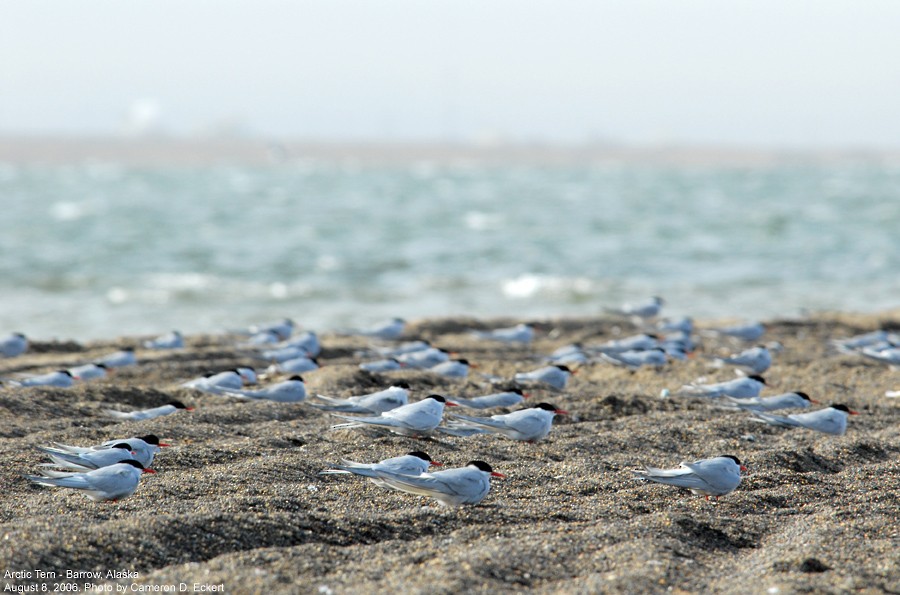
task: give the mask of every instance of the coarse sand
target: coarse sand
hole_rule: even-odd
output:
[[[547,401],[571,412],[556,419],[548,438],[533,445],[496,436],[409,438],[368,429],[329,430],[339,420],[304,403],[247,402],[177,387],[182,380],[240,365],[266,368],[234,335],[189,336],[185,350],[137,352],[140,365],[116,370],[109,378],[65,389],[0,387],[0,565],[6,591],[83,589],[86,583],[132,592],[321,593],[593,593],[597,592],[786,593],[900,592],[900,399],[886,398],[885,391],[900,389],[900,376],[886,365],[830,350],[828,340],[900,325],[900,314],[890,312],[877,315],[819,314],[797,319],[768,321],[763,342],[780,342],[764,395],[799,390],[824,403],[846,403],[861,414],[850,418],[846,436],[834,436],[755,423],[748,413],[717,408],[713,400],[675,395],[676,388],[704,376],[710,382],[735,378],[732,368],[714,368],[707,356],[740,350],[742,344],[703,337],[696,357],[656,369],[627,370],[604,363],[582,365],[563,391],[531,386],[529,402]],[[322,333],[321,369],[303,374],[309,393],[346,396],[379,390],[403,378],[411,385],[411,401],[434,393],[471,398],[511,386],[514,372],[535,369],[553,349],[571,342],[596,343],[638,332],[628,321],[603,318],[533,320],[540,329],[532,345],[510,345],[477,339],[467,331],[510,325],[520,320],[438,319],[411,322],[404,338],[424,338],[477,364],[465,382],[411,369],[375,375],[358,369],[370,340]],[[116,502],[93,502],[74,491],[37,486],[24,478],[48,459],[34,447],[52,442],[81,445],[151,433],[168,442],[132,497]],[[317,474],[342,459],[371,462],[421,449],[451,468],[479,458],[503,474],[480,505],[451,509],[419,496],[380,488],[358,476]],[[665,466],[724,454],[737,455],[749,469],[737,490],[713,502],[678,488],[635,480],[631,471],[644,465]],[[0,377],[83,364],[123,346],[140,346],[139,337],[89,343],[36,341],[25,355],[0,361]],[[156,407],[176,398],[196,408],[152,420],[126,423],[105,417],[102,410]]]

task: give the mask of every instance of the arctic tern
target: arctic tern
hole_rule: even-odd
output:
[[[416,477],[383,470],[376,471],[376,476],[388,486],[401,491],[434,498],[440,505],[449,506],[474,505],[480,503],[490,491],[490,477],[504,478],[504,475],[493,471],[490,465],[482,461],[471,461],[464,467],[444,470],[432,473],[424,473]]]
[[[736,456],[729,455],[708,459],[704,459],[693,462],[682,462],[677,469],[663,469],[647,467],[643,470],[634,470],[636,478],[679,487],[690,489],[692,493],[706,496],[707,501],[711,495],[717,498],[732,492],[738,487],[741,481],[741,471],[747,471]]]
[[[132,495],[136,490],[142,473],[156,473],[151,469],[147,469],[138,461],[131,459],[119,463],[87,472],[68,472],[45,470],[43,476],[25,475],[30,481],[40,484],[55,487],[63,487],[78,490],[93,501],[118,500]]]

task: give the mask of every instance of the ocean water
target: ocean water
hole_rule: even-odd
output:
[[[900,168],[873,164],[685,167],[639,164],[602,166],[428,165],[358,166],[305,162],[261,167],[126,167],[111,165],[0,165],[0,333],[17,330],[34,337],[84,340],[169,331],[209,332],[287,316],[314,330],[369,324],[391,316],[549,317],[596,314],[608,307],[658,294],[667,299],[666,314],[708,318],[772,318],[822,310],[873,311],[900,306]]]

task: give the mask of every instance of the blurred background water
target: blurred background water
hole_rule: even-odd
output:
[[[78,340],[170,331],[207,332],[288,316],[314,330],[371,323],[390,317],[456,316],[533,318],[600,314],[604,308],[661,294],[669,316],[769,318],[822,310],[877,311],[900,306],[900,144],[900,78],[890,57],[900,54],[900,3],[823,0],[816,8],[765,0],[734,6],[713,0],[620,2],[573,1],[339,2],[260,0],[256,3],[83,1],[56,4],[50,20],[43,2],[9,3],[0,26],[0,55],[13,57],[0,70],[0,331]]]
[[[772,318],[822,310],[873,311],[897,307],[900,290],[900,168],[879,164],[734,166],[616,165],[351,165],[310,161],[263,166],[0,165],[0,331],[21,331],[33,337],[89,339],[168,331],[208,332],[286,316],[316,330],[367,324],[392,316],[548,317],[598,314],[604,308],[658,294],[667,299],[666,314],[704,317]]]

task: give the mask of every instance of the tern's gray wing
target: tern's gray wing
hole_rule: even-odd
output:
[[[48,472],[46,476],[25,475],[26,478],[36,483],[49,486],[73,488],[74,489],[90,489],[91,485],[86,478],[84,473],[68,473],[55,471],[53,472]]]
[[[487,418],[470,416],[459,414],[453,414],[448,417],[455,420],[462,420],[469,423],[472,423],[492,429],[503,429],[509,427],[505,416],[496,416]]]
[[[481,426],[515,439],[535,439],[546,434],[548,427],[546,417],[536,413],[536,409],[528,409],[504,415],[498,415],[487,418],[472,417],[463,415],[454,415],[453,417]]]
[[[351,428],[363,425],[373,425],[393,427],[400,427],[406,425],[397,420],[389,417],[376,416],[372,417],[358,417],[348,416],[334,413],[331,415],[348,420],[352,423],[345,423],[333,425],[331,429]]]
[[[829,408],[813,412],[791,415],[790,417],[796,424],[806,428],[833,435],[842,435],[846,432],[847,422],[847,415]]]
[[[133,467],[121,465],[102,468],[87,475],[90,486],[89,492],[111,498],[121,498],[132,494],[136,490],[141,474]]]
[[[122,465],[105,467],[89,473],[75,474],[65,477],[45,477],[25,476],[33,481],[46,485],[72,488],[85,491],[93,499],[120,498],[132,494],[137,488],[139,476],[133,472],[134,468]]]
[[[461,406],[473,409],[485,409],[501,407],[508,407],[516,405],[520,403],[524,400],[523,396],[514,392],[503,392],[470,399],[460,398],[450,398],[449,400]]]
[[[327,404],[311,403],[312,406],[323,411],[347,413],[368,414],[374,413],[372,410],[358,405],[348,404]]]
[[[800,427],[803,425],[791,417],[768,414],[756,411],[751,411],[752,415],[754,416],[753,421],[757,421],[781,427]]]
[[[687,467],[683,467],[675,469],[662,469],[647,467],[642,471],[634,471],[636,477],[660,483],[696,490],[704,491],[708,490],[712,487],[706,480],[691,469]]]
[[[700,397],[717,397],[721,396],[725,393],[720,386],[716,384],[712,385],[687,384],[676,390],[677,394],[681,394],[689,396]]]
[[[333,474],[344,474],[349,473],[373,478],[377,477],[374,470],[375,464],[371,464],[361,463],[346,459],[342,459],[342,464],[338,465],[333,465],[332,468],[321,471],[318,475]]]
[[[289,385],[279,384],[257,390],[230,390],[225,392],[224,395],[239,398],[243,398],[257,400],[268,400],[278,402],[300,402],[306,399],[306,393],[304,388],[299,383],[296,387]]]
[[[424,474],[418,477],[413,477],[385,471],[379,471],[378,476],[388,485],[397,489],[411,493],[435,498],[445,504],[454,505],[479,502],[488,493],[490,486],[489,481],[480,474],[474,474],[465,468],[460,468],[446,471],[435,474]]]
[[[118,463],[128,459],[134,458],[134,454],[131,450],[129,444],[129,449],[119,448],[98,449],[83,453],[72,453],[42,446],[36,447],[41,451],[49,455],[52,461],[59,466],[82,471],[97,469]]]
[[[795,393],[787,393],[768,397],[755,397],[743,399],[739,399],[727,396],[723,398],[728,404],[728,408],[735,409],[741,409],[760,412],[766,412],[789,408],[804,408],[809,407],[810,403]]]
[[[438,426],[435,431],[442,434],[459,437],[466,437],[481,434],[485,434],[491,432],[487,428],[473,426],[463,422],[457,422],[451,421],[445,426]]]
[[[149,409],[126,412],[108,409],[104,409],[103,412],[115,418],[133,420],[141,420],[152,419],[173,413],[179,409],[172,405],[164,405],[159,407]]]

